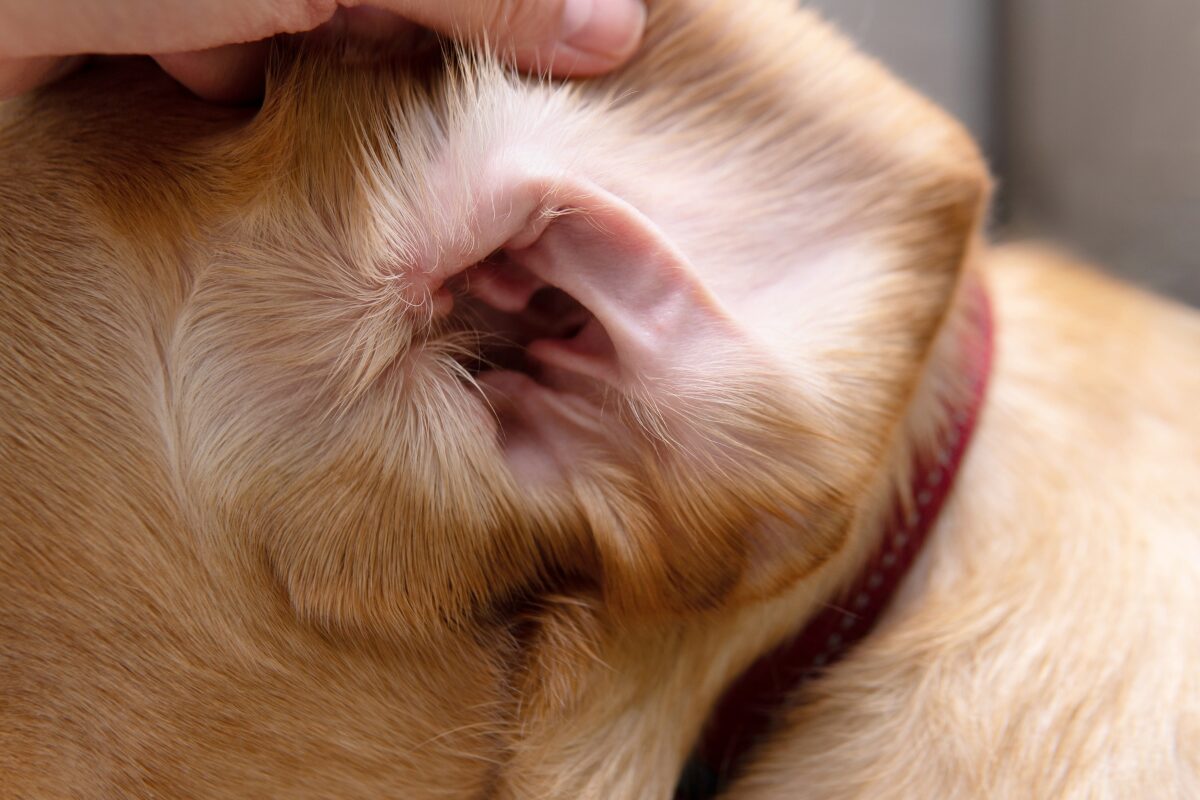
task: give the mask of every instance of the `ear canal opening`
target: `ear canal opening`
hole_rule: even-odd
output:
[[[451,279],[449,291],[453,294],[456,323],[464,326],[477,344],[477,351],[463,354],[462,362],[473,377],[489,371],[509,371],[521,373],[540,383],[550,385],[550,369],[561,369],[596,378],[602,377],[590,361],[615,358],[607,333],[592,313],[567,291],[545,283],[514,261],[503,251],[497,252]]]

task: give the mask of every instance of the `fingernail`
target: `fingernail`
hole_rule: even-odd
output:
[[[563,13],[561,38],[566,45],[587,53],[619,59],[631,53],[641,39],[645,23],[646,9],[642,0],[567,0]]]

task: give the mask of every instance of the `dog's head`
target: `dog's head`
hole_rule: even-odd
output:
[[[112,680],[129,630],[140,631],[129,693],[152,709],[190,691],[192,716],[173,720],[168,762],[202,748],[220,762],[223,713],[256,732],[263,780],[390,781],[417,796],[463,796],[491,785],[497,766],[549,712],[569,715],[583,651],[631,626],[675,626],[714,610],[749,607],[794,585],[844,549],[865,493],[880,471],[949,306],[980,215],[987,184],[976,153],[959,129],[790,3],[655,2],[643,53],[615,76],[566,86],[514,75],[487,59],[428,46],[399,53],[364,52],[348,44],[280,43],[264,108],[252,114],[207,108],[137,63],[110,63],[2,110],[0,183],[4,412],[3,591],[12,680],[61,680],[51,705],[109,725],[120,716],[120,682],[80,710],[89,686]],[[312,744],[311,757],[285,761],[271,735]],[[346,775],[318,767],[343,753]],[[120,742],[97,747],[119,761]]]

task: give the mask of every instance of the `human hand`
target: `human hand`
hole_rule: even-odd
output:
[[[640,40],[646,12],[642,0],[371,0],[371,7],[355,0],[0,0],[0,99],[17,95],[56,79],[75,68],[87,54],[149,54],[171,75],[200,97],[220,102],[240,102],[261,95],[267,38],[280,33],[297,33],[325,27],[371,38],[398,37],[417,23],[462,40],[484,40],[523,69],[545,70],[555,75],[587,75],[607,71],[627,59]]]

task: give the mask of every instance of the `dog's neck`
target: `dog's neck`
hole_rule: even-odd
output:
[[[852,579],[792,638],[755,662],[725,693],[711,718],[693,768],[708,776],[700,781],[707,784],[736,765],[749,747],[768,727],[783,700],[801,684],[836,662],[873,629],[921,551],[952,488],[982,408],[992,364],[993,348],[993,321],[988,293],[977,276],[969,274],[963,285],[959,305],[960,318],[952,322],[947,331],[955,389],[943,392],[929,389],[941,407],[936,428],[907,451],[908,477],[893,488],[873,549]]]

